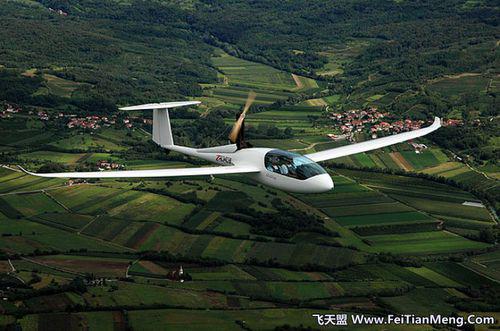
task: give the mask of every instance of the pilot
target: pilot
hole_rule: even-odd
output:
[[[288,167],[284,164],[282,164],[278,167],[280,167],[280,173],[283,175],[287,175],[288,173]]]

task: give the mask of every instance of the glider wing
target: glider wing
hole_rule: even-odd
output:
[[[250,166],[226,166],[208,167],[186,168],[167,169],[147,170],[136,170],[114,171],[81,172],[44,173],[36,173],[30,172],[18,166],[22,171],[30,175],[42,177],[57,178],[135,178],[158,177],[175,177],[192,176],[215,175],[230,174],[255,173],[261,171],[258,168]]]
[[[340,147],[305,155],[305,156],[314,161],[317,162],[328,160],[377,149],[423,136],[428,134],[436,130],[441,127],[441,120],[436,116],[433,124],[427,127],[411,131],[380,138]]]

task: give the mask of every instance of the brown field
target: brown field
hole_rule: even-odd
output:
[[[12,269],[9,264],[8,261],[0,261],[0,273],[4,273],[12,271]]]
[[[113,318],[114,330],[119,331],[123,331],[127,330],[126,323],[124,315],[125,314],[121,311],[116,311],[112,313]]]
[[[150,261],[140,261],[137,263],[143,267],[153,274],[163,274],[163,275],[167,274],[168,271],[162,267]]]
[[[15,253],[13,254],[19,253],[18,247],[29,247],[30,250],[39,249],[45,249],[49,247],[39,242],[23,236],[12,236],[3,238],[3,245],[2,250],[8,253]]]
[[[394,153],[390,153],[390,156],[395,163],[404,170],[407,171],[412,171],[413,169],[413,168],[403,156],[398,152],[392,152]]]
[[[45,256],[47,257],[42,257],[34,258],[33,260],[51,267],[59,268],[79,273],[92,273],[101,276],[108,276],[121,277],[125,275],[128,264],[129,261],[104,258],[71,257],[71,256],[61,258],[57,257]]]
[[[137,239],[130,247],[134,249],[139,249],[141,246],[160,226],[160,225],[156,223],[152,225],[144,232],[144,234],[138,238]]]

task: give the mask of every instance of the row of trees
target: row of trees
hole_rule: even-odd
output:
[[[228,213],[227,216],[241,222],[247,223],[252,226],[250,232],[255,234],[264,235],[281,238],[290,238],[299,232],[313,232],[323,234],[327,236],[338,236],[338,234],[331,231],[324,227],[322,220],[313,215],[307,213],[300,210],[291,208],[283,203],[279,198],[272,199],[272,206],[279,212],[275,213],[268,213],[259,211],[249,207],[238,207],[235,213]]]

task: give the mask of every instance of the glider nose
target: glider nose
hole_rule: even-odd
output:
[[[318,192],[326,192],[331,190],[334,186],[333,180],[331,178],[328,174],[323,174],[317,176],[316,184],[318,189]]]

